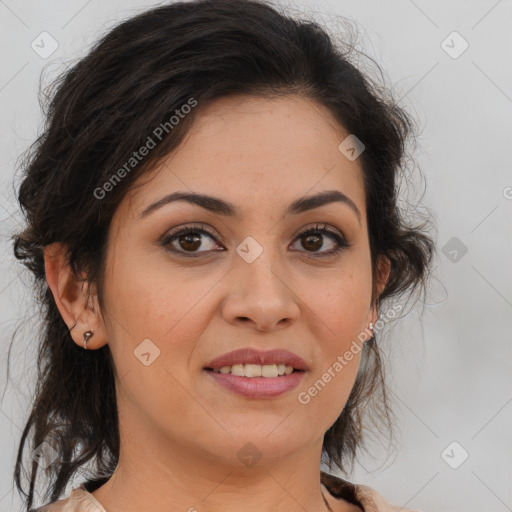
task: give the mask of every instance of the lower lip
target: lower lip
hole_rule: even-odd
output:
[[[252,398],[272,398],[283,394],[297,387],[304,377],[305,371],[295,371],[290,374],[274,378],[258,377],[244,377],[231,374],[225,374],[209,370],[205,370],[218,384],[231,391],[244,396]]]

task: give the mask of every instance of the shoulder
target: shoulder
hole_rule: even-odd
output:
[[[388,502],[384,497],[371,487],[364,485],[352,483],[341,478],[321,471],[321,481],[333,496],[337,498],[341,498],[360,507],[365,512],[421,512],[416,510],[406,508],[394,505]]]
[[[411,509],[392,504],[374,489],[365,485],[356,485],[356,495],[362,504],[363,502],[365,512],[422,512],[416,509]]]
[[[88,492],[83,484],[73,489],[68,497],[54,502],[38,508],[32,509],[28,512],[106,512],[100,503],[95,499],[93,495]]]

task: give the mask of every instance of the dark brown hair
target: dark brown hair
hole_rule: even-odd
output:
[[[44,329],[34,334],[34,345],[38,350],[38,379],[34,402],[20,441],[14,475],[17,488],[26,496],[27,511],[33,502],[38,463],[31,459],[30,486],[26,493],[21,482],[22,457],[29,432],[32,451],[46,441],[59,456],[48,468],[46,497],[55,502],[81,467],[93,462],[92,481],[105,482],[115,469],[120,453],[114,367],[108,344],[99,349],[84,351],[72,341],[71,335],[58,310],[45,278],[43,248],[57,241],[68,247],[69,264],[75,275],[96,284],[101,301],[107,235],[114,212],[134,181],[179,145],[202,108],[218,97],[240,94],[264,97],[297,94],[326,106],[342,126],[366,145],[359,158],[364,174],[369,238],[374,280],[373,299],[381,309],[384,300],[394,300],[425,288],[435,245],[427,232],[428,220],[417,226],[407,222],[399,207],[399,182],[405,176],[408,141],[414,132],[414,123],[387,91],[350,61],[355,49],[349,41],[339,43],[314,21],[295,19],[260,0],[195,0],[156,7],[124,21],[101,38],[85,57],[69,68],[53,84],[46,107],[44,131],[24,155],[18,199],[26,219],[26,228],[14,237],[14,253],[34,275],[36,292],[44,320]],[[352,392],[341,415],[325,434],[323,448],[325,462],[347,472],[363,442],[363,432],[372,422],[378,429],[392,424],[376,335],[363,348],[361,364]],[[167,127],[158,143],[145,158],[113,181],[113,176],[162,125]],[[380,297],[375,294],[378,258],[384,254],[391,262],[391,275]],[[168,120],[192,99],[198,104],[171,129]],[[97,192],[109,181],[108,193]]]

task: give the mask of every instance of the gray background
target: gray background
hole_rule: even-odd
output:
[[[384,68],[387,79],[419,121],[421,132],[416,158],[426,178],[427,188],[422,204],[433,211],[438,227],[438,259],[426,307],[416,307],[389,332],[391,379],[399,425],[397,447],[387,459],[385,451],[377,446],[370,448],[374,458],[362,456],[350,480],[374,487],[392,503],[425,511],[452,512],[512,511],[512,459],[511,312],[512,304],[511,255],[512,159],[512,73],[511,68],[512,30],[512,0],[451,1],[399,0],[393,2],[341,0],[327,2],[296,0],[291,8],[317,14],[317,19],[336,28],[334,13],[356,21],[361,32],[361,47]],[[37,324],[37,311],[28,293],[29,278],[14,261],[9,238],[21,221],[14,201],[13,180],[17,158],[37,136],[42,120],[37,98],[40,73],[45,66],[45,84],[62,70],[66,62],[83,56],[94,41],[118,21],[154,3],[142,0],[36,1],[0,0],[0,36],[3,56],[0,71],[1,136],[0,201],[2,271],[0,275],[1,330],[0,475],[0,512],[19,510],[20,503],[13,489],[12,472],[18,443],[32,394],[36,348],[31,348]],[[30,45],[45,30],[58,42],[58,49],[45,60]],[[16,327],[19,331],[11,353],[10,381],[6,390],[8,347]],[[453,58],[464,42],[451,32],[457,31],[470,46],[459,57]],[[459,465],[465,450],[470,456],[456,470],[448,465]]]

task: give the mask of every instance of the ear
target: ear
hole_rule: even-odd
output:
[[[378,305],[378,300],[388,281],[390,275],[391,267],[391,263],[389,259],[385,255],[379,256],[377,265],[378,267],[378,277],[376,287],[376,298],[375,302],[370,309],[368,319],[368,325],[370,322],[375,326],[379,318]]]
[[[107,336],[96,293],[86,280],[77,278],[73,273],[69,265],[66,248],[63,244],[55,243],[44,247],[44,256],[46,279],[54,297],[55,302],[64,321],[68,327],[75,343],[83,348],[84,333],[92,330],[94,334],[87,343],[87,349],[99,348],[107,343]]]

